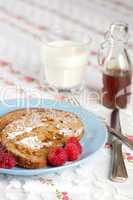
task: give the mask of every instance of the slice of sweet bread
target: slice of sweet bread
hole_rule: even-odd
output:
[[[16,157],[17,165],[26,168],[39,168],[47,166],[47,155],[50,148],[56,146],[62,146],[65,142],[68,137],[73,136],[77,137],[80,140],[83,134],[83,129],[84,129],[83,125],[78,116],[73,113],[67,112],[60,110],[44,108],[32,108],[28,109],[21,109],[14,111],[10,112],[6,114],[0,118],[0,136],[2,145],[4,145],[8,151],[9,151]]]

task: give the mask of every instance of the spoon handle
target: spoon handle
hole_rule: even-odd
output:
[[[122,151],[122,146],[121,142],[117,141],[119,140],[114,140],[112,143],[112,169],[111,177],[110,177],[112,181],[119,182],[123,182],[127,180],[128,176],[127,172],[123,158]]]
[[[112,180],[116,182],[123,182],[127,180],[128,176],[124,161],[122,151],[122,144],[118,139],[114,138],[114,140],[112,137],[112,165],[111,178],[110,176],[111,180]],[[119,136],[121,133],[121,126],[120,122],[119,111],[118,109],[114,109],[111,115],[111,128],[119,132]]]

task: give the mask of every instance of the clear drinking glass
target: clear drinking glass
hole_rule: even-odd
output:
[[[89,35],[81,31],[77,31],[73,32],[66,30],[61,30],[57,29],[59,30],[49,30],[49,32],[44,34],[43,36],[41,52],[42,64],[41,75],[41,79],[42,83],[47,83],[48,89],[53,92],[63,93],[76,93],[81,91],[84,87],[84,78],[85,76],[88,63],[89,53],[89,49],[91,41]]]

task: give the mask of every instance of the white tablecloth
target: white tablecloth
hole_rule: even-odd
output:
[[[88,72],[88,78],[89,86],[99,88],[101,73],[100,74],[101,69],[97,63],[96,52],[100,42],[103,38],[103,34],[112,21],[123,20],[130,24],[130,36],[129,51],[132,59],[133,37],[133,25],[132,16],[133,4],[132,0],[125,1],[123,0],[114,0],[110,1],[100,0],[87,1],[75,0],[53,0],[51,1],[47,0],[43,1],[39,0],[0,0],[0,92],[0,98],[2,99],[4,93],[4,98],[16,98],[16,92],[25,97],[29,96],[34,98],[36,93],[46,98],[58,98],[48,94],[45,87],[41,87],[36,77],[39,79],[39,72],[41,63],[40,56],[40,39],[44,31],[49,31],[49,29],[55,25],[68,27],[71,30],[80,29],[78,30],[88,31],[93,39],[93,43],[90,48],[90,54]],[[124,183],[113,183],[108,178],[110,166],[110,149],[103,148],[90,160],[83,165],[76,168],[64,171],[60,173],[31,177],[24,177],[0,175],[0,200],[19,200],[23,199],[28,200],[104,200],[133,200],[133,194],[132,186],[133,182],[133,168],[132,163],[133,161],[132,152],[124,147],[123,151],[125,156],[125,160],[129,176],[128,180]],[[80,97],[80,101],[83,106],[102,117],[107,118],[110,112],[91,99],[90,101],[84,97],[89,95],[90,93],[84,94]],[[129,128],[133,119],[131,114],[129,122],[126,123],[128,129]],[[122,112],[122,119],[125,121],[128,117],[128,110],[127,113],[127,118]],[[94,78],[89,79],[89,75]],[[130,132],[130,137],[132,140],[132,135]],[[34,75],[32,79],[30,75]],[[130,107],[131,112],[132,107]]]

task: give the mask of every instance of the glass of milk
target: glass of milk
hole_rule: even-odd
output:
[[[82,32],[72,32],[56,30],[57,31],[50,32],[46,35],[47,34],[44,34],[41,51],[42,64],[41,75],[41,80],[45,83],[47,83],[50,90],[53,91],[61,93],[67,93],[80,92],[84,87],[84,82],[87,66],[88,65],[89,51],[90,41],[91,43],[90,37],[86,34]]]

